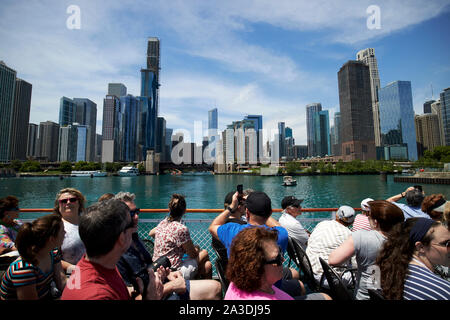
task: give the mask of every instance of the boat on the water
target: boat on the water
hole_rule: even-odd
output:
[[[135,176],[139,175],[139,171],[138,168],[130,166],[124,166],[126,167],[122,167],[122,169],[118,172],[120,176]]]
[[[107,172],[99,171],[100,170],[95,170],[93,171],[71,171],[71,176],[74,177],[103,177],[107,176]]]
[[[296,180],[291,177],[293,176],[284,176],[283,179],[283,184],[281,185],[286,186],[293,186],[297,185],[297,181]]]

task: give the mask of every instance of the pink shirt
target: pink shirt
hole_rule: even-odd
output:
[[[274,294],[271,294],[260,291],[248,292],[239,289],[235,286],[233,282],[231,282],[226,293],[224,300],[295,300],[291,296],[274,286],[272,286],[273,291],[274,289]]]
[[[353,223],[353,226],[352,231],[354,232],[360,230],[364,230],[371,231],[372,229],[370,225],[369,220],[367,216],[363,214],[357,214]]]

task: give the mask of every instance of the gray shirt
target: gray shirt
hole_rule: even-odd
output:
[[[368,294],[368,289],[376,289],[375,280],[377,275],[375,274],[377,269],[375,265],[376,258],[386,238],[379,232],[375,230],[368,231],[366,230],[359,230],[352,234],[354,245],[357,264],[357,269],[356,298],[358,300],[367,300],[370,298]]]

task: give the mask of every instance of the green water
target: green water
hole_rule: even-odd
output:
[[[87,199],[88,205],[93,203],[103,194],[108,192],[115,193],[122,191],[128,191],[136,194],[136,205],[141,208],[166,208],[172,193],[180,193],[185,195],[188,209],[201,208],[212,209],[223,208],[223,201],[227,192],[235,190],[237,184],[244,184],[244,189],[249,188],[266,192],[272,200],[272,208],[280,208],[282,198],[288,195],[293,195],[304,200],[302,207],[309,208],[338,207],[345,204],[358,208],[362,199],[369,197],[376,199],[385,199],[403,191],[410,185],[406,183],[398,183],[393,181],[393,176],[388,176],[387,181],[383,181],[380,175],[323,176],[297,176],[297,186],[286,187],[282,186],[282,176],[248,176],[226,175],[183,176],[161,175],[155,176],[121,177],[102,177],[94,178],[74,177],[61,180],[57,177],[11,178],[0,178],[0,197],[15,195],[20,199],[20,208],[53,208],[55,196],[60,189],[67,187],[73,187],[80,190]],[[450,198],[450,186],[426,184],[422,186],[426,194],[441,193],[448,199]],[[205,214],[196,214],[195,218],[210,218],[216,214]],[[142,214],[141,218],[148,218],[151,214]]]

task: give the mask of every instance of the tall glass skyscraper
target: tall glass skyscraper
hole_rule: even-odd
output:
[[[307,139],[308,155],[309,157],[318,155],[314,141],[315,141],[315,124],[313,116],[316,113],[322,111],[322,107],[321,103],[313,103],[306,105],[306,115],[307,135]]]
[[[396,81],[379,90],[380,104],[380,115],[381,145],[383,148],[385,160],[396,159],[408,159],[412,161],[417,161],[417,149],[412,94],[410,81]]]
[[[16,81],[16,71],[10,68],[2,61],[0,61],[0,129],[0,162],[5,161],[9,161],[10,149],[10,133],[12,120],[14,101],[14,96]]]
[[[316,155],[322,157],[326,155],[331,155],[330,133],[329,120],[329,115],[328,110],[321,110],[323,111],[316,112],[312,114],[314,125],[314,148],[317,153]]]
[[[123,124],[122,139],[121,160],[127,162],[136,161],[136,149],[138,142],[137,130],[139,113],[139,108],[138,99],[132,95],[128,95],[120,98],[120,103],[123,110]]]
[[[62,97],[60,100],[59,121],[59,125],[62,126],[70,125],[75,122],[76,110],[76,105],[72,99],[66,97]]]
[[[442,121],[444,138],[444,142],[446,146],[450,146],[450,87],[445,89],[440,93],[441,113],[442,117]]]

